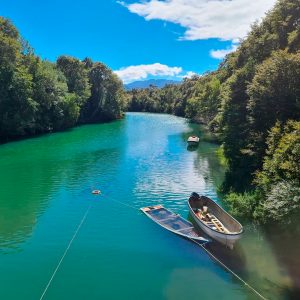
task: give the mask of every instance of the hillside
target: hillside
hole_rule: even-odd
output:
[[[150,87],[151,85],[156,87],[161,88],[165,87],[166,85],[175,84],[180,84],[180,81],[163,79],[148,79],[150,80],[139,81],[135,81],[131,83],[127,84],[124,85],[126,90],[129,91],[133,89],[141,89]]]
[[[82,61],[76,58],[68,56],[60,56],[54,64],[37,56],[27,42],[23,40],[15,26],[7,19],[0,17],[0,139],[0,143],[15,138],[62,130],[79,124],[108,121],[118,118],[122,115],[125,96],[122,83],[118,77],[106,66],[102,63],[93,61],[87,58]]]
[[[262,222],[292,223],[292,219],[300,212],[300,193],[299,189],[300,179],[300,134],[299,130],[300,120],[300,0],[279,0],[261,23],[253,24],[251,31],[235,52],[228,55],[220,65],[218,70],[197,78],[187,79],[180,85],[158,89],[146,89],[132,92],[129,109],[135,111],[148,111],[173,113],[206,124],[209,129],[219,140],[222,145],[221,149],[227,161],[226,179],[220,190],[225,193],[228,204],[236,216],[254,218]]]

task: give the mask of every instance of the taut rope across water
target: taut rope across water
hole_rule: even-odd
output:
[[[88,214],[92,206],[92,203],[91,203],[85,212],[85,213],[82,218],[70,241],[67,246],[67,247],[57,265],[45,288],[40,298],[40,300],[42,300],[44,297],[54,278],[64,259],[71,246],[77,235],[80,229],[85,221]]]
[[[193,242],[198,245],[211,257],[223,267],[235,277],[239,280],[253,292],[259,297],[264,300],[269,300],[265,297],[249,284],[244,280],[241,277],[228,267],[214,255],[206,248],[201,244],[194,240],[190,239]]]
[[[69,250],[79,231],[85,221],[92,206],[92,202],[85,212],[70,241],[67,246],[67,247],[57,265],[44,290],[39,300],[42,300],[47,292],[53,280],[63,261]],[[227,266],[214,255],[206,248],[201,244],[196,241],[192,240],[194,239],[189,238],[189,240],[201,247],[205,252],[224,268],[240,281],[250,290],[254,293],[260,298],[264,300],[269,300],[265,297],[260,293],[253,287]],[[140,210],[140,209],[128,204],[115,199],[110,197],[109,200],[135,210]]]
[[[249,289],[254,293],[260,298],[264,300],[269,300],[260,293],[253,287],[232,270],[221,261],[205,247],[205,246],[190,238],[189,239],[189,240],[201,247],[204,251],[218,263],[235,277],[240,281]],[[108,199],[112,201],[136,210],[140,210],[140,209],[123,202],[110,198]]]

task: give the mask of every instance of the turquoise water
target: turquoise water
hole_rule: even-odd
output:
[[[192,190],[204,194],[220,202],[216,193],[217,186],[222,182],[224,171],[214,152],[218,146],[203,141],[196,151],[187,151],[186,140],[190,133],[200,134],[196,125],[188,124],[185,119],[167,115],[129,113],[124,120],[106,124],[83,126],[64,132],[11,143],[0,146],[0,299],[39,299],[73,235],[90,205],[89,212],[43,299],[234,299],[256,299],[258,298],[194,244],[163,230],[134,208],[150,205],[160,204],[188,218],[186,201]],[[213,245],[211,250],[227,261],[236,271],[267,296],[273,299],[283,299],[294,285],[290,276],[278,261],[270,244],[261,233],[249,225],[246,229],[245,236],[235,251],[231,252]],[[101,189],[102,196],[91,196],[92,189]],[[113,200],[121,201],[133,207],[121,205]]]

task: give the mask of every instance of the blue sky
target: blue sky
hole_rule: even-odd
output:
[[[54,0],[50,1],[46,0],[1,0],[0,15],[11,19],[25,39],[27,39],[37,54],[54,62],[59,55],[70,55],[80,58],[90,57],[94,60],[103,62],[115,71],[126,82],[151,78],[166,78],[181,79],[194,73],[202,74],[203,72],[216,69],[222,58],[227,53],[236,48],[239,39],[244,37],[254,21],[261,18],[267,10],[273,6],[275,0],[262,0],[258,1],[238,0],[128,0],[121,1],[111,0]]]

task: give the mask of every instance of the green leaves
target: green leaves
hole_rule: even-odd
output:
[[[123,108],[125,105],[125,93],[123,89],[123,85],[119,78],[109,69],[104,64],[97,62],[93,63],[91,59],[85,58],[85,66],[88,77],[91,90],[91,94],[90,96],[82,108],[80,118],[80,123],[91,123],[105,121],[110,121],[121,117]]]
[[[185,111],[186,116],[201,123],[208,124],[213,121],[217,114],[220,106],[220,97],[219,99],[220,91],[220,80],[213,74],[209,74],[198,79],[200,80],[195,84],[193,96],[187,100],[187,103]]]
[[[81,60],[68,56],[60,56],[57,60],[57,65],[58,69],[62,71],[65,76],[67,80],[68,87],[68,91],[75,94],[77,99],[75,100],[80,107],[84,105],[84,104],[91,95],[90,87],[88,77],[88,71],[86,70],[85,63],[80,61]]]
[[[277,183],[271,186],[270,190],[266,197],[266,200],[262,204],[259,209],[257,215],[261,220],[262,222],[266,223],[275,222],[280,224],[287,225],[295,223],[295,221],[298,221],[300,210],[300,190],[299,181],[286,181],[282,180]]]
[[[284,127],[279,123],[271,129],[267,142],[268,148],[266,157],[265,157],[262,171],[257,174],[257,182],[264,190],[268,191],[271,185],[283,180],[300,181],[300,122],[294,121],[288,121]]]
[[[43,61],[35,55],[31,47],[20,37],[16,28],[6,19],[0,17],[0,142],[9,138],[61,130],[73,126],[79,121],[80,110],[84,116],[80,122],[97,122],[105,120],[112,120],[121,116],[125,101],[122,83],[106,66],[100,63],[93,63],[89,58],[82,61],[72,57],[66,56],[59,57],[56,64],[47,61]]]
[[[237,50],[226,57],[216,72],[207,73],[202,76],[184,80],[181,85],[160,89],[152,88],[131,92],[131,101],[129,106],[130,110],[174,113],[205,124],[220,137],[223,143],[223,150],[227,164],[226,178],[222,188],[223,192],[230,193],[228,200],[233,211],[238,215],[245,215],[263,220],[267,214],[267,210],[263,206],[264,201],[269,201],[268,194],[275,189],[277,183],[286,182],[291,185],[300,180],[299,136],[300,104],[300,2],[292,0],[279,0],[261,23],[255,23],[247,37],[240,44]],[[276,202],[275,195],[272,199]]]
[[[289,54],[284,51],[276,51],[270,58],[266,60],[258,67],[255,75],[251,83],[248,87],[248,93],[250,98],[248,106],[254,130],[263,132],[265,134],[275,124],[276,120],[284,121],[290,118],[295,119],[300,118],[300,54]]]
[[[258,192],[239,193],[229,192],[224,199],[224,200],[230,211],[230,213],[239,218],[247,219],[251,220],[260,201],[260,196]]]

